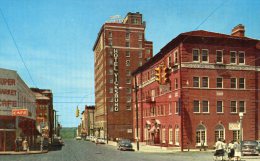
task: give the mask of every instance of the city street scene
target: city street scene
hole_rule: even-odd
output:
[[[47,0],[43,1],[29,0],[0,0],[0,161],[141,161],[184,161],[207,161],[214,160],[237,161],[260,161],[260,26],[260,0],[220,0],[216,1],[200,0],[195,1],[191,0],[138,0]]]

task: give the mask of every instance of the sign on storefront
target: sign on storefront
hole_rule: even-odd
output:
[[[12,109],[12,116],[28,116],[28,110],[26,109]]]
[[[229,123],[229,130],[240,130],[240,123],[238,122],[236,123]]]

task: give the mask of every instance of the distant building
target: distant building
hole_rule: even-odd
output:
[[[253,140],[260,139],[260,109],[259,105],[260,95],[259,87],[260,81],[260,41],[255,39],[249,38],[244,36],[245,29],[243,25],[238,25],[232,31],[231,35],[223,34],[200,30],[182,33],[175,38],[163,47],[160,52],[132,74],[137,77],[138,93],[139,117],[138,124],[140,128],[136,130],[135,111],[134,114],[134,127],[135,133],[139,130],[140,141],[161,146],[173,146],[182,148],[194,148],[199,147],[203,144],[209,147],[213,147],[218,138],[224,139],[228,142],[235,140],[239,140],[240,130],[240,120],[239,113],[243,113],[242,134],[243,140]],[[156,69],[161,68],[161,75]],[[162,77],[158,79],[157,73]]]
[[[95,129],[99,137],[104,138],[108,138],[113,141],[117,138],[126,138],[133,139],[132,118],[132,81],[131,72],[135,70],[138,67],[142,65],[152,57],[153,49],[153,44],[145,39],[145,31],[146,25],[141,15],[138,11],[137,13],[128,13],[125,18],[121,20],[119,16],[113,16],[108,22],[104,23],[101,28],[93,48],[95,58],[94,62],[95,70]]]
[[[36,110],[35,101],[36,99],[33,93],[30,89],[20,77],[16,71],[5,69],[0,68],[0,151],[15,151],[15,142],[16,138],[20,138],[28,140],[29,145],[33,145],[35,143],[38,132],[35,125],[36,121]]]
[[[31,88],[32,92],[33,91],[36,98],[36,107],[37,105],[36,112],[36,122],[38,130],[42,133],[43,136],[48,138],[52,138],[55,132],[55,123],[53,104],[53,95],[51,90],[49,89],[43,89],[35,88]]]
[[[85,123],[86,127],[87,135],[92,136],[96,135],[94,133],[94,129],[95,127],[94,125],[95,121],[94,123],[95,113],[95,106],[85,106]]]

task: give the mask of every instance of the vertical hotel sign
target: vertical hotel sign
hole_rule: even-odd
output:
[[[119,80],[118,73],[119,75],[118,66],[118,49],[113,49],[114,63],[114,111],[119,111]]]

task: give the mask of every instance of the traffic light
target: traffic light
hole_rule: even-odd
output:
[[[161,67],[160,66],[156,68],[155,69],[155,78],[156,76],[155,80],[160,84],[161,84]]]
[[[161,80],[162,84],[164,84],[170,81],[169,77],[170,75],[170,69],[169,68],[164,66],[163,68],[162,66],[162,79],[161,77],[162,81]]]
[[[79,108],[77,106],[76,113],[76,117],[80,116],[79,115]]]

